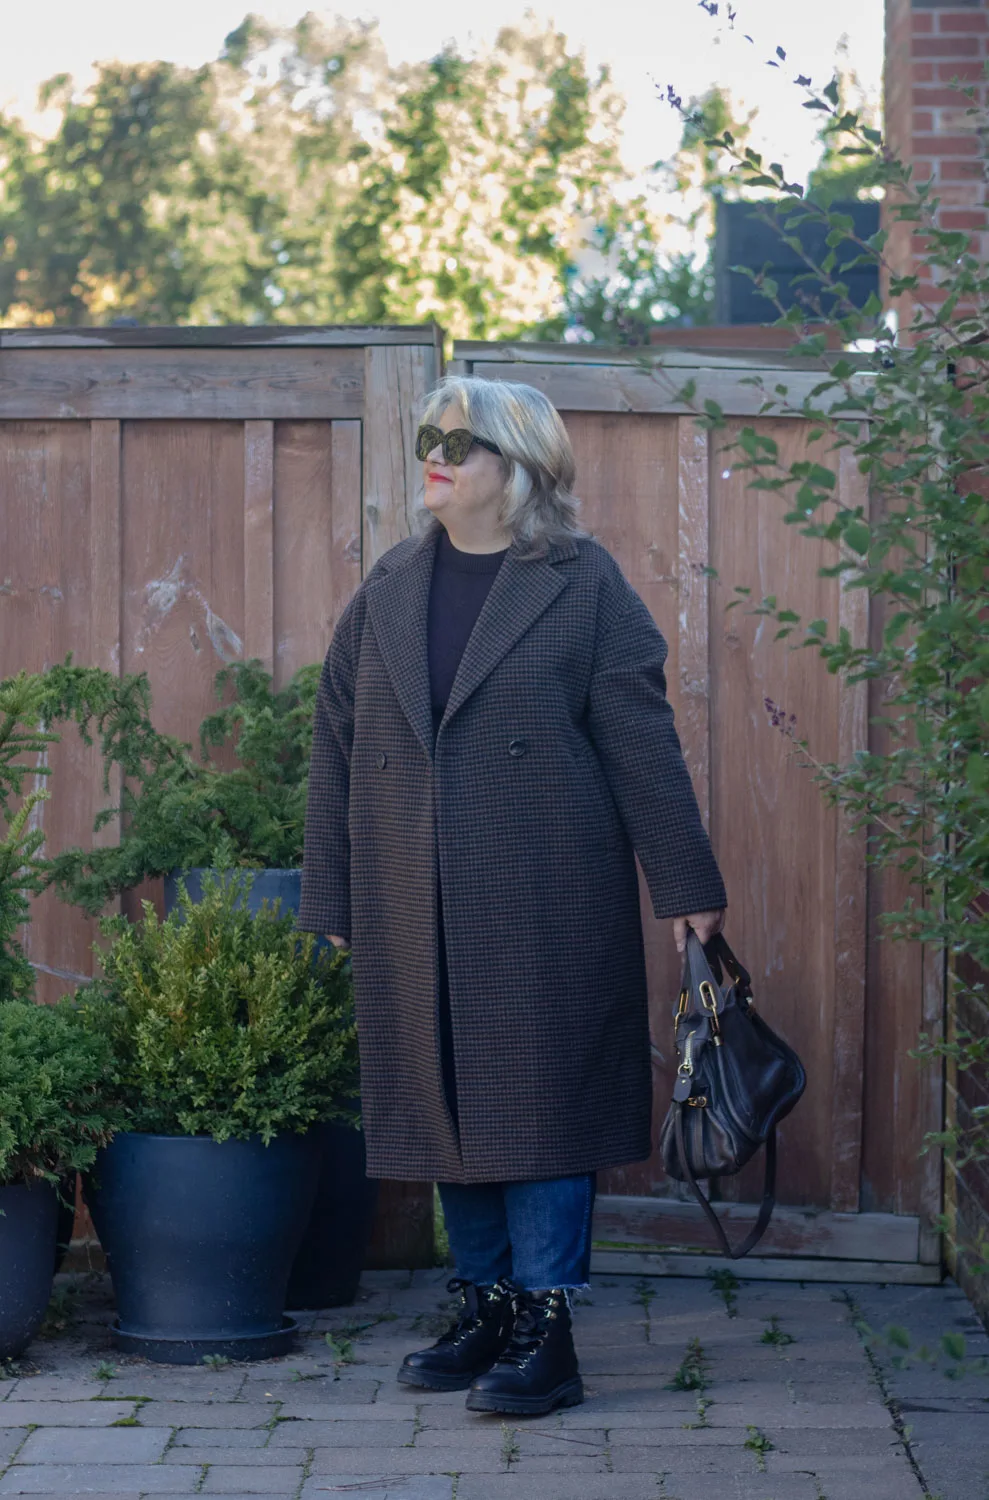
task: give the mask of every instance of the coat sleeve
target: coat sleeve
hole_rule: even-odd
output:
[[[626,582],[620,601],[606,611],[596,640],[589,693],[588,728],[622,820],[644,872],[655,916],[665,918],[727,907],[726,890],[701,817],[666,693],[664,666],[669,647],[640,596]]]
[[[350,763],[354,729],[354,692],[359,636],[359,605],[356,593],[342,612],[326,655],[316,692],[304,833],[304,849],[298,929],[351,939],[349,805]]]

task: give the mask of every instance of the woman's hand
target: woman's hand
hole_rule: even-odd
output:
[[[673,930],[677,951],[682,953],[686,946],[688,926],[694,929],[703,945],[707,943],[711,937],[723,929],[726,907],[722,909],[675,917],[673,921]]]
[[[336,948],[349,948],[350,946],[349,942],[345,939],[339,936],[331,935],[324,935],[328,941],[330,941]]]

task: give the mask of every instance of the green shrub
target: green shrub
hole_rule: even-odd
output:
[[[205,875],[202,900],[194,903],[180,880],[178,905],[164,922],[159,920],[151,902],[143,901],[144,920],[133,925],[121,916],[101,918],[100,931],[113,942],[105,954],[94,944],[104,974],[86,990],[80,1003],[89,1024],[111,1042],[113,1057],[107,1085],[114,1100],[124,1109],[130,1130],[173,1135],[209,1134],[219,1141],[259,1134],[266,1142],[279,1133],[304,1130],[315,1121],[356,1118],[347,1104],[359,1091],[357,1043],[348,957],[342,952],[315,948],[315,936],[296,930],[294,917],[265,902],[257,916],[238,903],[254,881],[251,872],[231,869]]]
[[[11,1000],[0,1007],[0,1184],[20,1183],[40,1178],[54,1182],[66,1170],[84,1170],[92,1164],[98,1147],[108,1140],[121,1119],[118,1111],[106,1101],[104,1083],[111,1061],[108,1039],[84,1027],[77,1009],[67,999],[52,1007],[21,1000]]]
[[[49,744],[59,737],[40,727],[45,693],[43,678],[22,671],[17,677],[0,681],[0,1001],[32,996],[35,974],[16,936],[17,928],[30,918],[29,897],[42,888],[42,861],[37,854],[45,838],[41,829],[29,827],[35,806],[48,798],[49,792],[41,787],[23,795],[24,780],[50,774],[48,766],[38,762]],[[16,813],[8,811],[11,797],[24,797]],[[24,765],[23,757],[32,756],[34,764]]]
[[[295,868],[302,865],[304,821],[316,686],[321,663],[306,665],[281,689],[273,692],[271,676],[257,659],[225,666],[215,675],[214,690],[220,700],[229,681],[234,685],[234,700],[206,717],[200,725],[198,760],[189,744],[157,731],[152,722],[151,687],[144,672],[119,679],[98,669],[72,666],[70,654],[45,674],[45,714],[50,723],[74,717],[85,743],[93,744],[88,725],[96,723],[104,765],[103,792],[110,792],[109,772],[116,767],[123,775],[121,806],[124,834],[115,846],[66,848],[45,863],[45,884],[54,885],[60,897],[96,916],[117,893],[174,870],[217,865],[225,849],[244,867]],[[210,747],[222,749],[237,762],[229,770],[210,762]],[[96,814],[94,833],[118,814],[116,805]]]

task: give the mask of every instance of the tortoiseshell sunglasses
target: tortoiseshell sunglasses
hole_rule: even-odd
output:
[[[487,449],[496,455],[501,456],[501,450],[493,444],[477,436],[466,429],[456,429],[445,433],[437,426],[425,424],[418,428],[415,446],[415,453],[418,460],[425,461],[428,456],[437,446],[441,445],[444,461],[455,466],[462,464],[466,459],[472,446],[476,444]]]

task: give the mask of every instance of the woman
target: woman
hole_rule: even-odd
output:
[[[343,611],[324,662],[315,709],[299,926],[350,946],[361,1059],[363,1121],[370,1177],[438,1182],[462,1303],[459,1318],[437,1343],[404,1359],[399,1380],[430,1389],[467,1389],[471,1410],[542,1413],[583,1399],[571,1328],[572,1293],[587,1288],[596,1171],[651,1155],[651,1062],[636,852],[657,918],[671,918],[679,951],[691,925],[704,943],[723,926],[726,892],[697,808],[665,691],[666,642],[611,555],[577,524],[573,452],[560,416],[540,391],[526,385],[448,377],[427,400],[417,441],[426,499],[413,533],[379,558]]]

